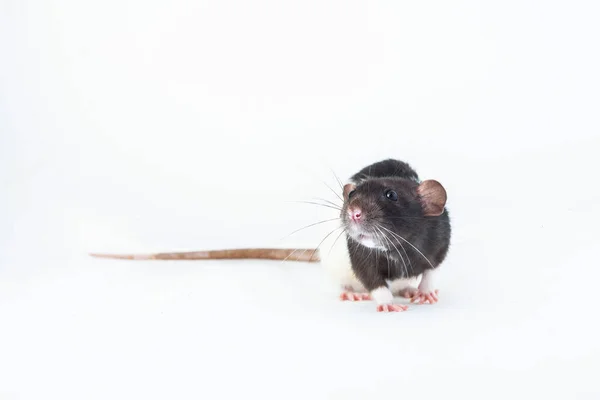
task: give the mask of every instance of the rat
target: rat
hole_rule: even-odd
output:
[[[346,232],[346,242],[352,271],[364,290],[355,291],[355,285],[349,285],[340,297],[344,300],[375,300],[378,311],[389,312],[406,311],[407,306],[393,303],[394,295],[403,296],[421,304],[437,302],[439,293],[435,281],[436,270],[446,258],[450,246],[451,230],[450,218],[446,206],[447,192],[437,180],[420,180],[415,170],[403,161],[388,159],[373,164],[356,173],[343,188],[344,203],[340,215],[341,222]],[[414,287],[410,282],[421,277],[418,287]]]
[[[409,298],[411,303],[434,304],[439,300],[439,293],[435,281],[437,270],[445,259],[449,250],[451,234],[450,218],[446,205],[447,195],[443,186],[436,180],[421,180],[415,170],[406,162],[394,159],[385,159],[365,167],[351,177],[343,187],[342,205],[339,209],[339,222],[342,232],[330,246],[330,251],[326,253],[316,249],[273,249],[269,248],[212,250],[205,251],[160,253],[141,255],[92,253],[92,257],[139,260],[259,259],[308,262],[319,262],[334,276],[342,291],[340,299],[344,301],[360,301],[375,300],[377,312],[396,312],[408,310],[408,306],[392,302],[395,296]]]

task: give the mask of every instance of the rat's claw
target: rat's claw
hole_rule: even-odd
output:
[[[439,300],[438,294],[439,290],[437,290],[425,293],[419,291],[415,294],[413,296],[410,301],[412,303],[424,304],[426,303],[433,304],[438,302]]]
[[[418,289],[417,289],[413,287],[408,287],[401,291],[400,294],[402,296],[405,298],[409,299],[418,294]]]
[[[371,300],[371,298],[370,294],[366,293],[361,293],[351,292],[345,291],[347,292],[343,292],[340,296],[340,300],[345,301],[364,301]]]
[[[400,312],[408,310],[408,306],[396,304],[383,304],[377,306],[377,311],[380,312]]]

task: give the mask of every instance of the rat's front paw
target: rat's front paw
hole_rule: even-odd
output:
[[[340,296],[340,300],[345,301],[366,301],[371,300],[371,298],[370,294],[366,293],[361,293],[345,291]]]
[[[401,298],[402,297],[409,299],[415,296],[419,293],[419,290],[416,288],[412,287],[408,287],[399,291],[398,294]]]
[[[440,291],[436,290],[438,289],[430,291],[424,292],[420,290],[417,291],[411,298],[410,302],[413,303],[423,304],[427,303],[432,304],[437,303],[439,299],[438,296],[438,292]]]
[[[377,306],[377,311],[380,312],[400,312],[408,310],[408,306],[396,304],[382,304]]]

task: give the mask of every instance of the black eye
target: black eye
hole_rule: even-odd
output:
[[[395,191],[391,190],[389,190],[385,192],[386,197],[390,200],[393,201],[397,201],[398,199],[398,195]]]
[[[355,192],[355,190],[351,190],[348,194],[348,199],[350,199]]]

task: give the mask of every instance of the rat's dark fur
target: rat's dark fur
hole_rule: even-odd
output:
[[[446,207],[440,216],[425,216],[421,199],[417,190],[420,183],[417,173],[407,163],[389,158],[366,167],[353,176],[351,180],[356,186],[350,194],[350,198],[345,194],[341,217],[348,234],[347,241],[353,272],[368,291],[387,285],[386,281],[402,278],[411,278],[419,276],[427,269],[437,268],[445,259],[450,245],[451,231],[449,214]],[[373,237],[374,243],[386,249],[368,247],[358,242],[359,232],[353,227],[347,211],[349,206],[359,206],[362,212],[361,232]],[[386,197],[386,192],[391,189],[399,195],[397,201],[393,201]]]

